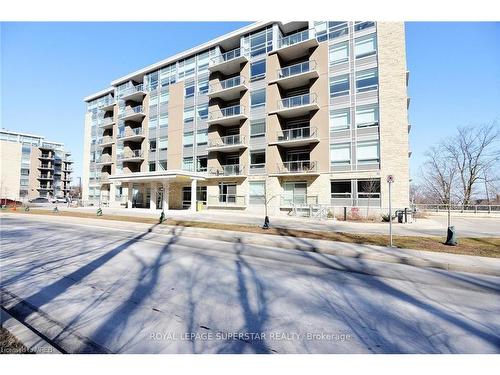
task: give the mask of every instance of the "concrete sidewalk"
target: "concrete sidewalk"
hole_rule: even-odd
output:
[[[325,231],[332,231],[350,233],[379,234],[388,234],[388,223],[346,222],[332,219],[322,220],[299,217],[275,216],[270,218],[272,226],[287,229],[295,229]],[[262,226],[264,219],[261,215],[242,212],[201,211],[193,213],[187,210],[167,210],[166,217],[175,220],[179,220]],[[485,217],[452,217],[452,223],[456,228],[459,237],[500,237],[500,216]],[[433,216],[423,219],[419,219],[415,222],[406,224],[393,223],[393,235],[410,236],[446,236],[447,217],[439,215]],[[159,218],[161,212],[147,209],[103,208],[103,216],[111,215]],[[68,208],[63,205],[58,207],[59,211],[96,213],[97,208],[93,207],[73,208]],[[51,211],[51,208],[37,208]]]
[[[320,254],[324,254],[357,259],[399,264],[447,270],[482,274],[494,276],[500,276],[500,259],[493,258],[424,251],[409,249],[393,248],[378,246],[294,237],[286,235],[286,231],[281,235],[256,235],[252,233],[200,228],[182,227],[182,237],[200,238],[211,240],[282,249],[297,250]],[[112,228],[122,231],[129,231],[135,233],[141,230],[149,230],[153,233],[167,236],[171,235],[174,227],[164,225],[151,228],[151,224],[124,222],[98,219],[50,216],[33,214],[29,215],[22,215],[23,219],[41,220],[40,218],[47,222],[74,224],[93,229]],[[269,259],[274,259],[282,255],[267,251],[264,256]]]

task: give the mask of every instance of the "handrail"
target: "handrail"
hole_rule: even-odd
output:
[[[234,49],[218,55],[219,56],[212,57],[210,61],[210,65],[215,65],[220,63],[227,62],[233,60],[242,56],[247,56],[248,54],[248,50],[244,48],[239,47],[239,48]]]
[[[122,91],[119,94],[120,97],[128,96],[129,95],[137,92],[144,91],[144,85],[141,83],[142,84],[132,85],[126,88]]]
[[[317,99],[317,95],[314,93],[306,93],[308,94],[304,94],[290,97],[282,99],[278,101],[278,105],[279,109],[281,109],[292,108],[311,104],[316,103]]]
[[[245,80],[243,76],[239,75],[241,76],[237,76],[217,82],[211,83],[209,93],[218,92],[216,91],[224,90],[241,85],[245,85]]]
[[[214,167],[212,167],[209,172],[211,175],[222,176],[227,176],[242,175],[244,170],[244,167],[238,164],[230,164],[228,165],[223,165],[222,164],[220,168]]]
[[[290,46],[301,42],[307,40],[314,38],[315,38],[316,34],[316,30],[313,28],[305,30],[304,30],[284,37],[278,40],[278,48],[281,48]]]
[[[279,79],[288,77],[292,76],[311,71],[315,69],[317,65],[315,60],[309,60],[311,61],[307,61],[289,66],[282,68],[277,70],[278,76]]]
[[[142,105],[138,105],[134,107],[126,107],[119,115],[120,118],[127,117],[125,116],[132,115],[138,113],[142,113],[143,111],[143,107]]]
[[[235,116],[245,114],[245,107],[241,105],[235,105],[233,106],[227,107],[212,111],[209,114],[209,120],[212,120],[227,117]]]
[[[278,141],[285,141],[301,139],[316,137],[317,135],[317,127],[302,127],[300,128],[294,128],[282,130],[277,132],[277,137]]]
[[[309,173],[317,171],[317,166],[316,161],[304,160],[302,161],[295,161],[283,162],[282,165],[278,165],[279,173]]]
[[[123,138],[135,136],[144,134],[144,130],[140,127],[136,128],[129,128],[125,129],[125,131],[118,134],[118,138]]]
[[[234,134],[236,135],[232,135],[224,136],[222,137],[209,140],[209,147],[227,146],[232,145],[239,145],[244,143],[244,136],[243,136],[239,134]]]

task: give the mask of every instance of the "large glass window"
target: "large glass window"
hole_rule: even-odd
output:
[[[201,120],[206,120],[208,117],[208,104],[202,104],[197,106],[197,111],[198,119]]]
[[[265,181],[251,181],[249,184],[249,203],[252,204],[265,204]]]
[[[358,93],[367,91],[376,90],[378,87],[378,73],[377,69],[370,69],[362,71],[356,73],[356,90]]]
[[[355,39],[355,54],[357,58],[361,58],[375,54],[377,49],[376,38],[376,34],[373,34],[362,37]]]
[[[193,134],[195,134],[191,131],[189,132],[185,132],[183,135],[183,145],[184,147],[188,146],[192,146],[193,144]]]
[[[261,136],[265,135],[266,129],[265,119],[259,119],[255,120],[251,120],[250,125],[250,133],[252,137],[257,136]]]
[[[182,170],[189,171],[193,171],[193,157],[184,157],[183,159],[183,163]]]
[[[236,193],[237,191],[236,184],[226,183],[219,183],[219,202],[230,203],[236,203]]]
[[[264,106],[266,101],[266,93],[265,89],[259,89],[261,90],[256,90],[251,92],[251,98],[250,96],[251,102],[251,108],[258,108]]]
[[[343,180],[339,181],[331,181],[331,198],[351,198],[352,196],[352,188],[351,181],[349,180]]]
[[[156,139],[150,139],[149,142],[149,147],[150,145],[149,150],[151,152],[155,152],[157,148],[157,144]]]
[[[370,141],[358,142],[357,147],[357,153],[356,151],[358,163],[362,164],[379,163],[379,140],[375,141]]]
[[[349,129],[350,127],[351,122],[350,115],[350,108],[344,108],[346,109],[335,110],[331,110],[330,113],[330,130],[334,131],[338,130],[342,130]]]
[[[208,138],[208,130],[206,129],[199,129],[201,130],[197,130],[197,135],[196,139],[197,145],[200,145],[207,144]]]
[[[372,105],[360,106],[356,107],[356,125],[358,128],[378,125],[379,119],[378,107],[377,103]]]
[[[251,77],[251,81],[255,81],[264,78],[266,74],[266,59],[251,63],[250,68]]]
[[[307,182],[285,182],[283,187],[284,189],[284,194],[283,196],[284,204],[305,204],[307,201]]]
[[[197,159],[197,172],[206,172],[207,170],[207,160],[208,160],[207,156],[198,156]]]
[[[380,179],[370,179],[366,180],[357,180],[357,194],[358,198],[380,198]]]
[[[151,172],[156,171],[156,163],[154,162],[149,162],[149,171]]]
[[[185,98],[189,98],[194,96],[195,87],[193,83],[186,86],[185,87]]]
[[[195,58],[193,55],[193,57],[179,61],[178,65],[179,67],[179,78],[186,78],[194,76],[195,72]]]
[[[264,150],[260,150],[258,151],[251,151],[250,156],[250,169],[261,168],[265,166],[265,160],[266,160],[265,156],[265,152]]]
[[[330,147],[330,158],[332,166],[349,165],[351,161],[351,143],[343,143],[341,144],[332,144]]]
[[[184,111],[183,117],[184,119],[184,123],[186,123],[194,121],[194,107],[187,107],[189,108],[185,108]]]
[[[209,89],[209,83],[208,79],[203,79],[205,80],[200,80],[198,83],[198,94],[207,94]]]
[[[197,65],[198,73],[208,70],[209,60],[209,51],[207,51],[197,55]]]
[[[161,151],[167,150],[168,146],[168,137],[162,137],[160,138],[159,139],[158,146]]]
[[[265,30],[255,33],[245,38],[245,44],[250,46],[250,51],[251,57],[254,57],[263,54],[272,50],[272,28],[270,27]]]
[[[336,97],[340,96],[349,95],[350,91],[349,79],[349,75],[347,74],[335,77],[331,77],[330,80],[330,97]]]
[[[159,127],[162,128],[167,127],[168,125],[168,114],[161,114],[159,120]]]
[[[348,42],[344,42],[344,43],[335,44],[330,46],[329,49],[329,56],[330,64],[332,65],[341,63],[346,62],[349,60],[349,46]]]

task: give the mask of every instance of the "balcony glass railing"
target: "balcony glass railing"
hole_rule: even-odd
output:
[[[282,38],[278,40],[278,48],[282,48],[286,47],[311,39],[315,37],[315,29],[309,29],[307,30],[301,31],[287,36]]]
[[[100,126],[105,126],[110,125],[114,123],[114,118],[112,117],[107,117],[103,118],[100,122]]]
[[[316,172],[317,168],[317,165],[315,161],[305,160],[303,161],[295,161],[283,162],[283,164],[278,166],[279,173],[307,173]]]
[[[98,138],[97,144],[100,145],[111,143],[113,142],[113,138],[110,136],[105,136],[99,139]],[[70,162],[72,160],[66,159],[66,162]]]
[[[300,95],[287,98],[283,99],[278,102],[278,105],[279,109],[285,109],[303,106],[312,104],[316,103],[317,99],[317,97],[315,93],[309,93],[301,95]]]
[[[120,91],[119,95],[120,97],[124,97],[135,93],[144,91],[144,86],[143,84],[139,84],[137,85],[131,85],[121,91]]]
[[[139,106],[132,107],[128,107],[123,110],[119,115],[119,118],[122,118],[136,114],[144,113],[143,112],[143,106],[141,105],[137,105]]]
[[[314,128],[308,127],[302,127],[300,128],[286,129],[280,132],[277,132],[277,141],[287,141],[304,139],[316,137],[317,135],[317,128],[313,127]]]
[[[233,164],[231,165],[222,165],[218,168],[212,168],[210,169],[210,173],[211,175],[220,176],[233,176],[242,175],[244,172],[244,167],[238,164]]]
[[[220,139],[213,139],[209,141],[209,147],[229,146],[234,145],[238,145],[243,144],[244,140],[244,136],[238,134],[236,135],[232,135],[220,137]]]
[[[123,153],[119,158],[122,159],[143,158],[143,151],[139,149],[137,150],[130,150]]]
[[[111,155],[107,154],[103,154],[95,161],[98,163],[107,163],[111,162]]]
[[[143,135],[144,133],[143,129],[139,127],[140,128],[131,128],[124,130],[126,131],[121,132],[118,134],[118,138],[135,137],[133,136]]]
[[[212,58],[211,57],[210,64],[212,65],[216,65],[221,63],[230,61],[238,58],[242,56],[247,56],[249,52],[245,49],[241,48],[237,48],[230,51],[221,54]]]
[[[240,76],[236,76],[236,77],[231,78],[211,84],[209,92],[211,93],[219,91],[228,89],[242,85],[245,83],[244,77]]]
[[[236,105],[234,106],[223,108],[218,109],[220,110],[211,111],[209,115],[209,120],[212,120],[222,118],[230,117],[244,114],[245,112],[245,107],[240,105]]]
[[[309,72],[315,69],[316,69],[316,62],[313,60],[309,61],[308,61],[297,64],[292,65],[278,70],[278,77],[279,79],[288,77],[304,73]]]

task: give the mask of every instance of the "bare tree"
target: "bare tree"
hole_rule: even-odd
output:
[[[456,179],[457,169],[453,159],[446,151],[442,143],[437,146],[431,147],[429,151],[425,153],[426,159],[421,170],[422,184],[421,188],[422,190],[423,199],[429,203],[448,204],[453,200],[454,184]]]
[[[458,135],[443,143],[444,150],[453,161],[457,174],[461,201],[464,206],[471,204],[472,199],[476,185],[480,180],[484,178],[488,181],[488,176],[497,164],[500,159],[500,130],[497,123],[493,123],[484,125],[463,127],[458,129]]]

